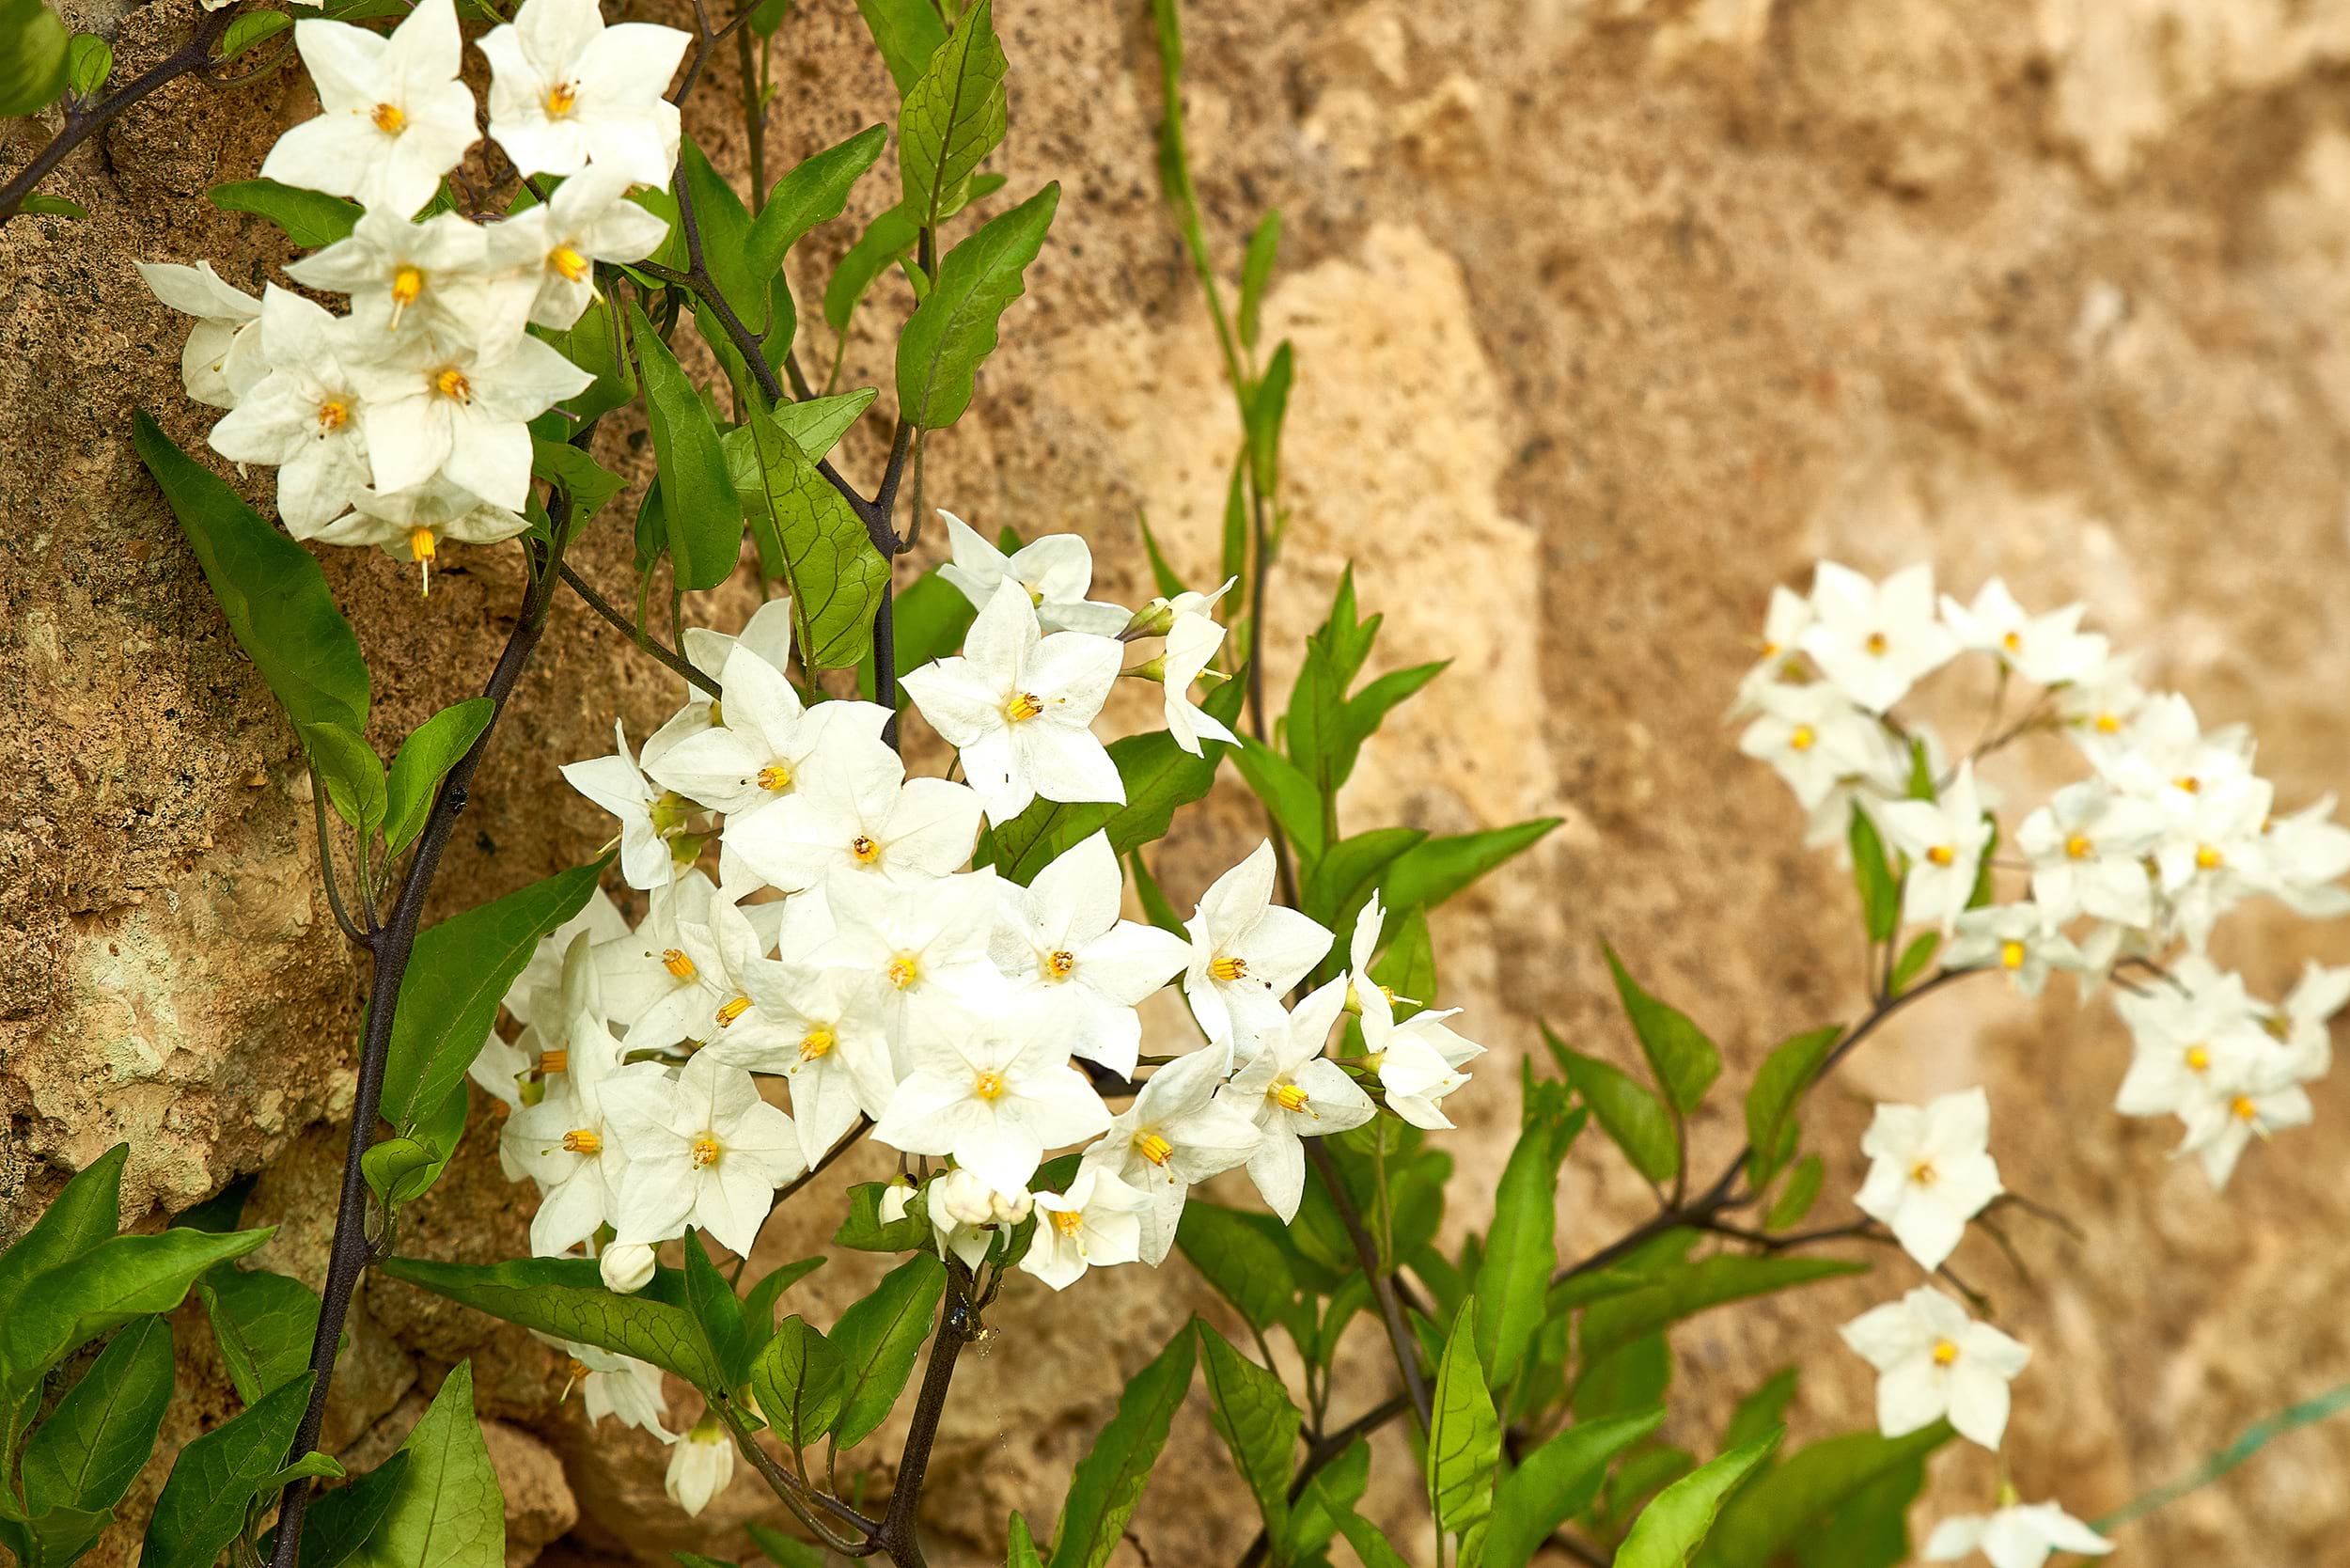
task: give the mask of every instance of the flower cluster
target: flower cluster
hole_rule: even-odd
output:
[[[1035,800],[1122,802],[1124,784],[1092,726],[1133,640],[1163,635],[1169,651],[1142,667],[1163,679],[1170,733],[1190,751],[1221,728],[1191,704],[1183,672],[1204,666],[1224,636],[1203,595],[1129,610],[1088,602],[1092,562],[1082,539],[1042,538],[1007,557],[949,517],[956,559],[947,575],[978,607],[962,651],[908,673],[904,685],[928,722],[957,747],[962,779],[907,776],[875,703],[806,700],[790,677],[791,605],[771,601],[733,636],[689,629],[687,655],[719,673],[720,698],[693,698],[642,745],[563,768],[568,781],[618,819],[620,872],[648,901],[634,931],[603,895],[543,942],[505,1002],[521,1033],[486,1042],[475,1079],[512,1106],[501,1142],[509,1172],[543,1189],[531,1241],[542,1256],[595,1247],[613,1289],[639,1289],[652,1275],[652,1248],[695,1226],[737,1254],[748,1251],[780,1188],[821,1161],[864,1122],[923,1177],[890,1188],[880,1217],[924,1216],[942,1257],[1025,1271],[1058,1291],[1096,1266],[1167,1259],[1191,1186],[1240,1168],[1284,1220],[1297,1213],[1305,1182],[1304,1138],[1349,1131],[1386,1109],[1422,1127],[1450,1126],[1440,1105],[1480,1048],[1451,1030],[1449,1011],[1405,1011],[1369,976],[1386,916],[1375,897],[1361,913],[1340,970],[1291,1006],[1286,996],[1331,955],[1333,933],[1274,900],[1275,855],[1266,842],[1212,884],[1181,933],[1120,917],[1124,873],[1105,833],[1072,843],[1025,885],[971,863],[983,821],[1001,828]],[[1202,1044],[1146,1056],[1138,1005],[1169,983],[1179,984]],[[1325,1055],[1342,1015],[1359,1019],[1361,1056]],[[661,1429],[617,1384],[597,1397],[650,1430]],[[1041,1179],[1048,1154],[1080,1150],[1067,1176]],[[589,1384],[630,1374],[579,1356]]]
[[[2330,1069],[2327,1019],[2350,999],[2350,970],[2311,966],[2280,1008],[2263,1005],[2205,955],[2217,918],[2249,897],[2267,894],[2306,917],[2349,912],[2350,831],[2332,823],[2330,798],[2287,818],[2273,813],[2274,787],[2253,772],[2251,737],[2239,728],[2206,731],[2185,696],[2145,691],[2103,635],[2082,629],[2083,605],[2032,615],[1995,578],[1967,605],[1935,593],[1930,566],[1912,566],[1879,583],[1830,561],[1820,563],[1810,597],[1776,588],[1768,610],[1763,655],[1742,681],[1731,716],[1747,720],[1740,749],[1775,768],[1810,816],[1810,842],[1851,839],[1856,855],[1897,855],[1899,921],[1928,928],[1917,940],[1950,970],[1993,969],[2033,996],[2056,969],[2076,972],[2087,991],[2110,981],[2137,1048],[2116,1105],[2127,1115],[2176,1114],[2213,1184],[2223,1186],[2250,1138],[2311,1120],[2304,1084]],[[1930,1285],[1846,1324],[1842,1338],[1876,1370],[1879,1431],[1897,1437],[1947,1419],[1961,1436],[1996,1450],[2008,1424],[2010,1382],[2026,1368],[2030,1351]],[[1861,1145],[1872,1165],[1856,1200],[1924,1270],[1940,1271],[1972,1220],[2004,1193],[1989,1146],[1990,1102],[1977,1088],[1918,1105],[1880,1105]],[[2038,1568],[2053,1550],[2105,1553],[2111,1545],[2054,1504],[2023,1505],[2007,1490],[1995,1514],[1944,1521],[1927,1544],[1927,1560],[1952,1560],[1981,1549],[1999,1568]],[[1957,760],[1925,724],[1893,713],[1921,679],[1969,653],[1994,661],[1997,689],[1982,740]],[[1976,772],[1993,753],[2035,734],[2066,736],[2088,771],[2000,829],[2001,793]],[[2000,872],[2016,879],[2015,896],[2001,899]],[[1994,858],[2003,841],[2019,858]]]
[[[356,200],[364,210],[346,237],[285,269],[297,284],[349,295],[350,313],[337,317],[301,294],[270,283],[258,300],[223,281],[210,265],[141,264],[142,274],[164,304],[196,318],[181,360],[189,396],[227,411],[209,439],[229,460],[277,465],[279,513],[294,537],[382,548],[429,568],[442,539],[486,543],[524,533],[531,467],[530,420],[585,389],[594,377],[528,329],[570,330],[596,299],[595,263],[638,261],[663,244],[668,222],[629,197],[633,187],[666,187],[680,150],[679,111],[662,97],[690,39],[681,30],[638,23],[605,26],[595,0],[531,0],[478,42],[492,66],[489,134],[519,175],[559,178],[525,187],[513,212],[480,223],[448,208],[444,182],[478,139],[475,97],[459,78],[462,45],[452,0],[423,0],[387,36],[324,19],[296,23],[296,40],[321,99],[321,114],[284,133],[261,165],[265,179]]]

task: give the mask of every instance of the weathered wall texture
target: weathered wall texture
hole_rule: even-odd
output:
[[[1825,552],[1875,571],[1928,556],[1965,591],[1996,571],[2040,602],[2077,595],[2214,719],[2250,719],[2289,802],[2340,785],[2350,759],[2350,557],[2342,494],[2350,462],[2350,2],[2336,0],[1523,0],[1192,5],[1194,152],[1223,253],[1272,205],[1290,236],[1267,326],[1298,345],[1277,649],[1309,626],[1346,559],[1388,621],[1382,661],[1457,660],[1369,754],[1348,811],[1453,831],[1554,810],[1570,825],[1437,923],[1447,993],[1498,1052],[1465,1111],[1457,1228],[1479,1225],[1538,1017],[1597,1050],[1629,1052],[1596,958],[1604,933],[1725,1042],[1736,1084],[1774,1039],[1855,1009],[1860,977],[1836,867],[1797,848],[1794,808],[1716,726],[1770,587]],[[178,395],[176,325],[146,297],[130,260],[209,258],[255,285],[283,258],[265,227],[206,208],[205,184],[243,175],[306,97],[282,77],[225,96],[182,86],[122,123],[60,183],[96,215],[13,224],[1,238],[0,910],[0,1234],[108,1143],[133,1141],[130,1207],[166,1212],[269,1162],[253,1211],[286,1225],[268,1261],[314,1275],[322,1254],[359,976],[314,891],[306,780],[127,442],[135,404],[195,445],[203,421]],[[2253,1418],[2345,1375],[2350,1091],[2321,1093],[2318,1130],[2250,1158],[2225,1198],[2165,1157],[2170,1133],[2107,1114],[2126,1044],[2107,1011],[1961,989],[1875,1043],[1813,1116],[1841,1207],[1868,1100],[1987,1083],[2009,1184],[2090,1221],[2085,1242],[2028,1223],[2015,1235],[2029,1284],[1981,1241],[1963,1259],[2035,1351],[2009,1446],[2017,1477],[2094,1514],[2187,1467]],[[1062,179],[1062,216],[970,418],[934,447],[930,494],[979,525],[1086,530],[1118,594],[1146,591],[1133,513],[1145,507],[1190,573],[1206,574],[1233,428],[1200,308],[1154,192],[1155,65],[1140,4],[1005,6],[1014,73],[1013,192]],[[551,1353],[388,1283],[366,1295],[334,1431],[380,1452],[453,1358],[471,1354],[516,1510],[517,1560],[568,1529],[564,1552],[743,1551],[747,1483],[693,1525],[661,1503],[654,1446],[583,1428]],[[1013,1505],[1042,1521],[1119,1387],[1202,1297],[1177,1270],[1089,1279],[1076,1304],[1010,1291],[989,1353],[969,1357],[932,1476],[940,1560],[977,1560]],[[604,831],[553,769],[602,747],[616,708],[640,735],[672,698],[669,682],[568,601],[481,776],[440,899],[454,909],[576,861]],[[326,566],[379,670],[379,742],[478,683],[518,599],[509,557],[456,551],[425,603],[388,559],[344,553]],[[2349,1563],[2350,1429],[2311,1432],[2132,1533],[2143,1561]],[[1867,1383],[1827,1326],[1907,1280],[1883,1278],[1702,1322],[1681,1334],[1682,1382],[1711,1419],[1771,1368],[1808,1361],[1796,1438],[1867,1421]],[[776,155],[794,159],[881,115],[887,86],[846,0],[816,0],[784,28]],[[1135,1562],[1230,1561],[1248,1533],[1203,1416],[1190,1410],[1136,1522]],[[402,1238],[417,1252],[480,1259],[521,1247],[521,1198],[496,1175],[486,1128]],[[1638,1184],[1588,1144],[1569,1168],[1564,1247],[1580,1252],[1644,1213]],[[2273,987],[2311,951],[2350,957],[2350,934],[2249,918],[2225,951]],[[1248,844],[1238,808],[1167,849],[1162,872],[1181,901]],[[133,67],[186,27],[184,0],[124,15],[117,51]],[[687,118],[740,170],[728,61]],[[1935,1505],[1980,1506],[1993,1467],[1973,1453],[1938,1462]],[[886,292],[848,353],[852,383],[887,382]],[[182,1438],[227,1406],[199,1352],[173,1433]],[[857,1259],[801,1288],[820,1322],[870,1277]],[[834,1221],[811,1207],[769,1236],[774,1259],[809,1251]],[[592,576],[622,580],[625,530],[608,523],[585,546]],[[1697,1137],[1709,1165],[1739,1137],[1728,1093]],[[1376,1495],[1402,1520],[1408,1459],[1390,1439]],[[874,472],[877,416],[843,454],[853,476]],[[1365,1403],[1385,1391],[1369,1341],[1355,1356]],[[805,258],[815,284],[850,228]]]

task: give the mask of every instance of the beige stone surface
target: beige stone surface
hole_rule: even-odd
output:
[[[1856,940],[1833,860],[1800,850],[1794,808],[1716,727],[1768,592],[1825,552],[1874,571],[1926,557],[1962,591],[1998,572],[2037,602],[2076,597],[2214,720],[2250,720],[2289,804],[2341,786],[2349,761],[2350,118],[2339,93],[2350,26],[2343,0],[1355,0],[1351,5],[1188,5],[1193,144],[1212,238],[1228,262],[1264,209],[1283,211],[1286,246],[1265,328],[1298,353],[1270,655],[1277,689],[1345,561],[1387,621],[1378,663],[1456,662],[1366,753],[1345,816],[1453,831],[1558,813],[1566,827],[1437,919],[1445,991],[1496,1055],[1464,1107],[1452,1233],[1481,1226],[1537,1021],[1629,1060],[1596,946],[1604,934],[1722,1040],[1735,1087],[1775,1039],[1856,1009]],[[282,74],[225,94],[183,85],[127,118],[57,180],[93,218],[20,220],[0,241],[0,1234],[13,1233],[71,1167],[128,1137],[133,1212],[173,1210],[266,1163],[253,1214],[288,1226],[264,1262],[314,1278],[323,1251],[361,978],[319,899],[298,755],[129,448],[134,405],[195,446],[209,416],[178,396],[176,326],[145,296],[129,261],[205,258],[255,285],[286,258],[265,225],[203,205],[206,183],[244,175],[307,98]],[[1810,1118],[1832,1171],[1824,1217],[1844,1214],[1868,1100],[1986,1083],[2008,1184],[2082,1219],[2085,1240],[2026,1222],[2011,1231],[2028,1278],[1980,1239],[1959,1260],[2037,1356],[2021,1384],[2008,1456],[2021,1483],[2095,1514],[2189,1468],[2255,1418],[2350,1377],[2342,1087],[2319,1094],[2319,1128],[2252,1154],[2224,1198],[2166,1157],[2170,1133],[2107,1114],[2126,1043],[2105,1010],[2077,1011],[2064,989],[2035,1007],[1964,986],[1883,1035]],[[1157,71],[1144,9],[1040,0],[1002,10],[1013,69],[1012,195],[1060,178],[1062,214],[968,419],[932,446],[928,494],[980,525],[1087,531],[1112,597],[1149,592],[1134,514],[1144,509],[1187,574],[1209,573],[1235,425],[1191,276],[1154,189]],[[1015,1281],[958,1382],[929,1493],[939,1562],[992,1560],[1009,1508],[1042,1523],[1121,1384],[1203,1298],[1174,1270],[1104,1278],[1060,1302]],[[566,1556],[747,1551],[748,1482],[690,1525],[661,1498],[658,1444],[584,1429],[554,1352],[387,1281],[366,1291],[337,1430],[355,1435],[470,1354],[486,1412],[533,1455],[535,1530]],[[567,602],[479,779],[436,902],[456,909],[579,860],[605,831],[553,771],[601,747],[616,710],[641,734],[672,700],[670,681]],[[429,601],[380,556],[325,560],[375,667],[378,745],[478,684],[512,617],[519,573],[499,552],[454,551]],[[2350,1428],[2306,1432],[2125,1537],[2142,1561],[2341,1564]],[[1865,1422],[1869,1388],[1829,1325],[1908,1280],[1889,1263],[1866,1282],[1705,1319],[1681,1332],[1679,1440],[1703,1443],[1734,1396],[1789,1360],[1808,1365],[1796,1440]],[[783,29],[772,168],[883,117],[887,85],[847,0],[810,0]],[[1250,1531],[1202,1413],[1188,1408],[1120,1561],[1229,1562]],[[486,1120],[443,1187],[406,1216],[403,1248],[473,1261],[518,1250],[527,1203],[497,1175]],[[1644,1214],[1645,1189],[1592,1143],[1569,1163],[1561,1247],[1579,1253]],[[2256,914],[2229,928],[2222,953],[2271,989],[2346,934]],[[1159,857],[1179,902],[1252,842],[1248,812],[1228,799]],[[879,290],[848,347],[848,384],[885,384],[901,286]],[[686,111],[725,167],[744,166],[729,59]],[[160,0],[120,17],[117,54],[134,70],[186,27],[187,0]],[[842,1259],[797,1289],[792,1308],[826,1324],[872,1277]],[[771,1231],[761,1262],[815,1250],[835,1222],[813,1192]],[[1972,1453],[1939,1460],[1930,1509],[1981,1506],[1993,1467]],[[189,1355],[174,1443],[231,1407],[215,1372]],[[585,543],[584,571],[609,588],[626,578],[625,497]],[[1373,1497],[1408,1547],[1409,1455],[1386,1440]],[[1695,1133],[1709,1166],[1740,1137],[1728,1089]],[[794,262],[806,300],[854,230],[843,224]],[[1377,1343],[1359,1332],[1348,1354],[1362,1403],[1385,1394]],[[842,466],[870,485],[885,419],[852,433]],[[2063,758],[2023,754],[2010,782],[2044,788]],[[895,1454],[896,1422],[855,1457]]]

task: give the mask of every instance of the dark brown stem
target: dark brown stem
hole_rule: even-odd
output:
[[[719,682],[685,659],[682,654],[657,639],[598,593],[566,562],[559,565],[560,579],[594,612],[625,634],[642,651],[713,698],[723,696]]]
[[[1381,1314],[1412,1411],[1421,1431],[1427,1431],[1431,1417],[1430,1398],[1420,1368],[1417,1344],[1403,1318],[1392,1279],[1381,1267],[1376,1247],[1365,1227],[1334,1161],[1316,1139],[1304,1139],[1305,1153],[1321,1177],[1346,1229]]]
[[[978,1333],[977,1308],[971,1294],[972,1278],[961,1266],[949,1263],[948,1288],[889,1504],[873,1542],[901,1568],[923,1568],[925,1561],[916,1529],[916,1517],[926,1473],[962,1347]]]

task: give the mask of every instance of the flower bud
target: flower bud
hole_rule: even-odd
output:
[[[933,1205],[936,1212],[954,1224],[980,1226],[991,1223],[994,1217],[992,1200],[995,1196],[984,1182],[968,1170],[957,1168],[939,1179],[933,1189]]]
[[[601,1276],[607,1288],[619,1294],[629,1294],[640,1291],[651,1281],[655,1271],[655,1255],[652,1247],[643,1244],[615,1244],[605,1247],[599,1259]]]
[[[665,1491],[689,1515],[697,1515],[731,1480],[735,1466],[735,1450],[714,1416],[707,1415],[674,1445],[665,1482]]]

